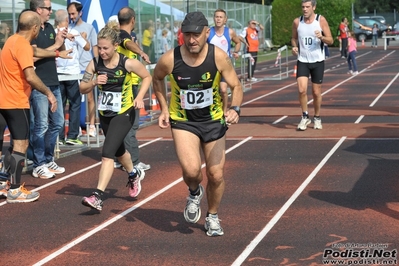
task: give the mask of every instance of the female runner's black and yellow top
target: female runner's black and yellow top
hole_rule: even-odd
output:
[[[95,66],[95,70],[98,75],[106,73],[108,78],[106,84],[102,85],[98,85],[99,92],[98,101],[98,108],[99,112],[102,116],[109,117],[115,116],[121,114],[125,112],[134,105],[132,87],[132,77],[129,72],[125,69],[125,63],[128,58],[121,54],[119,54],[119,62],[117,66],[113,69],[109,69],[104,66],[103,60],[99,56],[97,66]]]
[[[171,119],[177,121],[184,121],[201,122],[213,120],[224,120],[224,116],[222,106],[222,100],[219,91],[219,84],[222,77],[215,64],[214,45],[208,43],[208,54],[204,62],[200,65],[196,67],[192,67],[185,64],[181,56],[180,47],[174,48],[174,67],[171,75],[170,73],[171,95],[169,110]]]

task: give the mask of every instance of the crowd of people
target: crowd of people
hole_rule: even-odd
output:
[[[67,170],[54,161],[54,149],[58,138],[61,144],[80,145],[79,134],[80,103],[81,95],[87,95],[89,119],[88,134],[94,136],[98,133],[95,124],[97,118],[105,137],[102,149],[102,162],[97,185],[90,195],[82,197],[82,204],[98,211],[102,211],[105,191],[116,167],[123,167],[127,174],[128,195],[136,198],[141,190],[141,182],[150,166],[140,161],[138,143],[136,133],[139,127],[139,109],[144,107],[143,98],[152,84],[161,109],[158,121],[159,128],[171,130],[177,156],[189,192],[183,214],[188,223],[197,223],[201,217],[201,200],[206,194],[207,208],[204,225],[207,236],[220,236],[224,234],[218,214],[225,187],[224,174],[226,135],[229,125],[239,122],[243,93],[243,89],[232,63],[232,58],[238,58],[241,49],[251,55],[248,59],[248,81],[256,81],[254,74],[258,57],[259,41],[259,31],[263,30],[263,24],[251,19],[240,35],[226,26],[228,14],[221,8],[214,12],[214,26],[210,27],[204,14],[200,12],[191,12],[187,14],[181,24],[174,24],[173,29],[167,20],[163,26],[160,20],[148,21],[140,42],[135,35],[136,13],[131,7],[125,7],[118,11],[117,21],[110,21],[97,33],[92,26],[82,20],[82,5],[77,2],[69,3],[66,10],[56,10],[54,26],[49,23],[52,8],[50,0],[31,0],[29,8],[19,15],[17,32],[6,40],[0,56],[0,153],[3,146],[3,133],[6,126],[10,129],[12,143],[0,164],[0,195],[5,196],[8,202],[31,202],[39,199],[40,193],[27,190],[21,180],[26,154],[33,160],[33,178],[51,179]],[[321,85],[323,81],[325,53],[323,47],[332,44],[333,38],[326,18],[315,13],[316,0],[302,0],[302,16],[292,21],[292,52],[297,58],[297,78],[299,99],[302,117],[297,129],[303,132],[311,122],[307,106],[307,84],[310,75],[314,100],[314,129],[322,129],[320,114],[321,104]],[[83,74],[82,79],[59,81],[59,75]],[[204,178],[201,168],[201,151],[205,157],[207,186],[201,184]],[[69,131],[65,134],[64,119],[67,101],[69,105]],[[350,39],[349,44],[353,70],[357,71],[353,53],[356,49]],[[167,75],[170,79],[170,100],[165,92],[164,81]],[[154,72],[150,74],[145,65],[156,61]],[[94,91],[98,91],[98,99],[94,99]],[[227,95],[229,87],[231,100]]]

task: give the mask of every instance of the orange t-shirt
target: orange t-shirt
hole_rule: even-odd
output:
[[[259,44],[258,35],[258,31],[255,29],[248,27],[246,31],[247,31],[246,35],[246,39],[249,45],[249,47],[247,47],[248,52],[258,52]]]
[[[347,34],[348,30],[347,26],[345,24],[341,23],[340,22],[339,28],[340,32],[340,36],[341,40],[343,38],[348,38]]]
[[[30,67],[34,67],[33,56],[33,49],[28,40],[17,34],[15,34],[8,38],[0,54],[0,109],[30,109],[29,99],[31,92],[31,87],[28,83],[24,74],[24,69]]]

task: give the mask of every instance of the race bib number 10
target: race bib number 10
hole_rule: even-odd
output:
[[[181,107],[184,109],[190,110],[195,109],[200,109],[209,106],[213,103],[213,90],[214,89],[210,88],[208,89],[196,91],[190,90],[181,90],[180,93]]]
[[[99,93],[98,100],[98,110],[103,111],[110,111],[118,113],[121,109],[121,92],[110,92],[104,91]]]

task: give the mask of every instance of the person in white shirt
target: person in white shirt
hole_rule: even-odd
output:
[[[78,78],[71,80],[60,81],[60,87],[64,112],[65,114],[65,110],[67,99],[69,104],[69,129],[67,133],[67,137],[65,140],[65,125],[60,132],[59,139],[62,144],[77,145],[82,145],[82,142],[78,139],[80,123],[81,101],[81,95],[79,91],[79,81]],[[73,58],[71,59],[56,58],[57,72],[60,75],[69,75],[73,74],[77,75],[81,73],[80,68],[79,55],[83,50],[88,51],[90,50],[90,44],[86,38],[86,33],[81,34],[75,29],[69,28],[67,39],[65,39],[65,46],[67,50],[72,49],[72,53],[69,55]],[[69,22],[67,10],[58,9],[55,14],[55,31],[62,30],[68,27]]]
[[[320,117],[320,113],[322,98],[321,90],[324,74],[324,63],[325,59],[324,48],[324,43],[331,45],[333,40],[329,26],[325,17],[315,13],[316,5],[316,0],[302,0],[302,9],[303,15],[294,19],[292,26],[292,37],[291,41],[292,47],[292,54],[297,57],[297,72],[296,76],[298,87],[299,101],[302,112],[301,120],[296,129],[303,132],[311,122],[308,111],[308,101],[307,92],[309,76],[311,77],[314,112],[314,124],[313,128],[318,130],[322,129],[322,125]]]
[[[241,41],[233,29],[229,28],[225,25],[227,21],[227,15],[224,9],[217,9],[214,13],[214,26],[210,27],[210,32],[208,37],[207,42],[213,44],[218,47],[225,51],[229,58],[233,57],[237,59],[241,48]],[[228,103],[228,87],[226,82],[223,77],[220,83],[220,91],[222,96],[224,113],[227,113]],[[231,51],[231,42],[235,43],[234,51]]]

